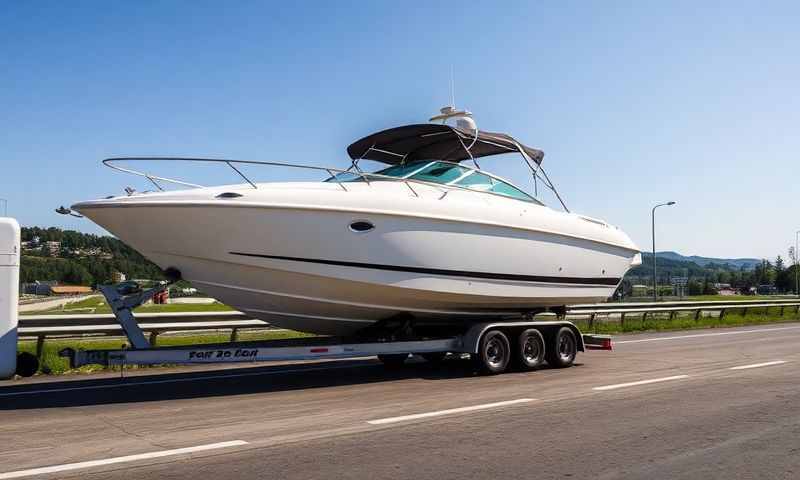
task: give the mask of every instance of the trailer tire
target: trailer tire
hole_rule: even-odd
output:
[[[517,347],[515,353],[515,360],[518,367],[524,370],[532,370],[541,367],[545,360],[546,352],[545,342],[541,333],[536,329],[531,328],[521,332],[518,338]]]
[[[554,368],[566,368],[573,364],[577,354],[577,340],[573,331],[568,327],[562,327],[550,336],[549,346],[546,353],[546,358],[549,365]]]
[[[381,354],[377,355],[378,359],[383,363],[386,368],[398,368],[402,366],[405,362],[408,357],[407,352],[402,354]]]
[[[430,352],[426,353],[419,354],[423,359],[430,363],[437,364],[442,362],[446,356],[448,352]]]
[[[34,375],[39,370],[39,359],[34,355],[27,352],[18,353],[17,359],[16,374],[22,377],[29,377]]]
[[[483,334],[479,343],[478,353],[472,356],[473,363],[478,371],[483,374],[490,375],[503,373],[506,369],[511,358],[511,350],[509,341],[506,335],[499,330],[489,330]]]

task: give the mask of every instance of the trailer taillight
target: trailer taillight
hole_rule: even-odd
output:
[[[606,336],[584,335],[584,344],[586,349],[595,350],[600,350],[613,351],[613,341],[611,337]]]

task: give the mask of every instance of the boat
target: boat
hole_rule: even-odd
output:
[[[92,220],[177,278],[188,280],[197,288],[236,309],[280,327],[319,334],[354,336],[385,325],[418,326],[455,325],[501,318],[514,319],[548,311],[563,312],[566,305],[606,300],[617,288],[628,269],[641,263],[640,250],[622,230],[598,219],[570,212],[542,167],[544,153],[507,135],[479,130],[471,113],[449,106],[425,123],[406,125],[374,133],[351,144],[347,149],[351,162],[347,169],[245,160],[157,157],[107,159],[102,162],[115,170],[145,177],[157,190],[141,193],[128,188],[126,194],[74,204],[70,209]],[[242,183],[208,187],[135,169],[130,164],[134,162],[193,162],[221,164],[243,178]],[[563,207],[559,210],[547,206],[533,194],[479,167],[481,158],[502,154],[520,155],[536,183],[552,191]],[[256,182],[244,170],[255,166],[300,168],[321,176],[317,181],[289,182]],[[363,171],[365,160],[384,164],[375,172]]]

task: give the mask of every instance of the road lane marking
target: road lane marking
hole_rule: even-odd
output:
[[[776,360],[778,361],[773,361],[761,363],[746,365],[731,367],[730,370],[742,370],[770,366],[784,364],[788,362],[781,360]]]
[[[59,465],[30,469],[4,473],[0,473],[0,480],[12,479],[30,476],[82,469],[99,466],[129,462],[140,460],[151,459],[217,449],[246,445],[249,443],[241,440],[230,441],[183,448],[145,453],[106,459]]]
[[[750,333],[761,333],[765,332],[789,330],[800,329],[800,326],[795,326],[791,327],[783,327],[773,328],[757,329],[741,331],[710,333],[683,335],[679,336],[661,337],[643,339],[614,341],[614,345],[624,344],[650,342],[663,341],[694,338],[714,336],[747,334]]]
[[[593,390],[600,391],[612,390],[616,389],[649,384],[657,383],[688,378],[690,375],[677,375],[675,376],[665,377],[659,378],[626,383],[602,386],[597,387],[593,387]]]
[[[513,400],[456,408],[431,412],[394,417],[385,418],[367,421],[367,423],[374,425],[381,425],[419,419],[449,415],[501,407],[512,405],[533,402],[537,399],[525,398]]]
[[[353,368],[373,367],[377,364],[359,364],[357,365],[343,365],[320,367],[288,369],[279,371],[257,372],[249,372],[243,373],[210,375],[186,378],[141,381],[135,382],[127,382],[98,385],[31,390],[4,393],[0,393],[0,397],[18,396],[23,395],[89,390],[98,390],[110,388],[119,388],[133,386],[151,385],[173,383],[178,383],[208,380],[236,378],[255,376],[266,376],[282,374],[344,369]]]

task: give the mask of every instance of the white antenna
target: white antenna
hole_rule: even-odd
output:
[[[450,103],[451,107],[455,108],[454,89],[454,69],[453,64],[451,64],[450,75],[451,105]]]

